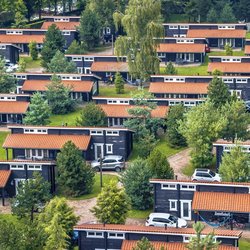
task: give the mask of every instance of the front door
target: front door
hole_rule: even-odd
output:
[[[100,154],[103,158],[104,155],[103,144],[99,143],[95,143],[94,145],[95,153],[95,159],[96,159],[100,158]]]
[[[188,220],[191,220],[191,201],[189,200],[182,200],[181,203],[181,218]]]

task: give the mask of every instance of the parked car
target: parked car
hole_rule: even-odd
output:
[[[118,155],[109,155],[102,158],[102,169],[105,170],[115,170],[116,172],[120,172],[125,166],[123,157]],[[100,171],[101,166],[101,162],[100,158],[91,162],[91,167],[95,169],[96,171]]]
[[[165,227],[171,227],[186,228],[187,226],[187,221],[183,219],[177,217],[168,213],[151,213],[147,219],[145,224],[146,226]]]
[[[217,173],[215,173],[209,169],[205,169],[205,168],[203,169],[195,169],[195,170],[192,176],[192,180],[195,181],[206,181],[217,182],[221,182],[221,178],[219,174]]]
[[[245,101],[246,108],[247,112],[250,112],[250,101]]]

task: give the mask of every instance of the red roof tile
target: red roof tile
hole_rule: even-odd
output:
[[[190,38],[195,38],[199,37],[206,38],[245,38],[246,34],[246,30],[236,29],[227,29],[229,30],[223,29],[225,30],[219,29],[189,29],[187,33],[187,37]]]
[[[136,107],[137,106],[129,105],[125,105],[107,104],[99,104],[99,105],[103,110],[105,113],[107,117],[116,117],[125,118],[129,118],[133,117],[133,116],[129,114],[128,110]],[[152,110],[151,113],[151,117],[156,118],[165,118],[167,113],[169,109],[169,107],[165,106],[157,106],[156,109]]]
[[[234,212],[249,213],[250,211],[250,194],[234,193],[211,192],[210,192],[195,192],[194,195],[192,204],[192,208],[193,210],[204,211],[213,211]]]
[[[250,63],[237,63],[225,62],[227,63],[219,62],[210,62],[208,65],[208,72],[212,72],[217,69],[218,70],[225,73],[250,73]]]
[[[133,225],[128,225],[108,224],[80,224],[82,225],[75,226],[74,229],[77,230],[91,230],[110,231],[131,232],[142,232],[157,233],[178,235],[190,235],[194,234],[195,236],[195,232],[193,228],[167,228],[167,229],[159,227],[152,227]],[[241,237],[242,231],[237,231],[227,230],[217,229],[205,228],[201,234],[206,235],[214,231],[214,234],[218,236],[229,236],[237,238]]]
[[[205,51],[205,44],[187,43],[161,43],[157,49],[157,52],[174,53],[204,53]]]
[[[222,145],[226,144],[230,145],[234,145],[236,144],[231,141],[223,140],[224,139],[220,139],[218,140],[214,143],[212,144],[215,145]],[[250,140],[245,140],[247,141],[237,141],[237,145],[245,145],[250,146]]]
[[[48,80],[25,80],[24,85],[23,83],[22,90],[25,91],[47,91],[47,85],[52,81]],[[64,86],[72,87],[73,88],[73,92],[91,92],[93,86],[93,82],[91,81],[63,81],[61,82],[65,85]]]
[[[6,185],[11,174],[11,171],[9,170],[0,170],[0,188],[4,188]]]
[[[250,54],[250,45],[246,45],[245,48],[245,52],[243,53],[247,54]]]
[[[61,30],[76,30],[76,29],[80,24],[80,22],[51,22],[47,21],[49,22],[44,22],[41,28],[42,29],[48,29],[52,24],[56,24],[57,27]]]
[[[150,242],[156,250],[161,250],[162,247],[164,247],[164,249],[171,250],[187,250],[186,245],[188,244],[177,242],[164,242],[150,241]],[[121,250],[130,250],[137,246],[136,245],[138,241],[132,240],[123,240]],[[238,250],[239,248],[237,247],[225,245],[219,245],[218,250]]]
[[[160,82],[152,82],[150,83],[149,92],[154,93],[164,93],[183,94],[207,94],[208,83],[182,83],[176,82],[172,83]]]
[[[128,63],[126,62],[93,62],[91,67],[91,71],[94,72],[128,72]]]
[[[45,37],[45,35],[9,35],[1,34],[0,37],[0,43],[7,43],[20,44],[24,43],[28,44],[32,41],[36,41],[38,44],[42,44]]]
[[[3,148],[20,148],[41,149],[61,149],[66,142],[71,141],[81,150],[87,150],[88,147],[90,142],[91,136],[83,135],[64,135],[42,134],[9,134],[5,140],[4,145],[3,143]]]
[[[0,101],[0,113],[3,114],[23,114],[27,111],[29,104],[29,102],[13,101]]]

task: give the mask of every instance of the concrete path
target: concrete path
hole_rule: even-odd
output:
[[[169,157],[168,160],[170,164],[170,165],[174,170],[174,172],[178,179],[187,180],[190,178],[186,176],[182,173],[182,169],[188,164],[190,160],[190,155],[189,157],[190,151],[190,149],[186,149],[174,155]]]

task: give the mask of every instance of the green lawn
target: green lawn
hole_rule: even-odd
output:
[[[30,56],[20,56],[25,60],[26,64],[26,68],[28,69],[35,68],[40,68],[41,66],[41,59],[33,60],[32,59]]]
[[[81,108],[77,108],[76,111],[63,115],[52,115],[50,118],[50,124],[48,125],[55,126],[62,126],[62,124],[66,124],[66,122],[68,126],[75,126],[76,124],[76,119],[79,115],[80,117]]]
[[[189,22],[189,19],[187,15],[185,14],[171,14],[167,20],[168,23],[177,23],[181,22],[185,23]]]
[[[209,56],[226,56],[226,52],[224,51],[214,51],[207,54]],[[243,50],[237,51],[233,50],[233,56],[245,56],[245,54]]]
[[[247,32],[246,35],[246,39],[250,39],[250,32]]]
[[[6,153],[5,149],[2,148],[3,143],[5,139],[9,133],[10,132],[0,132],[0,159],[5,160],[6,160]],[[9,152],[10,154],[10,149]]]
[[[100,86],[99,91],[99,96],[108,97],[131,97],[131,92],[137,89],[137,87],[126,85],[125,86],[124,90],[124,94],[117,94],[115,88],[115,86],[114,85],[110,85],[108,86]]]
[[[83,200],[92,198],[97,197],[100,192],[101,192],[100,181],[100,175],[98,172],[95,176],[95,180],[93,188],[92,193],[80,196],[81,197],[73,198],[69,198],[72,200]],[[107,185],[110,181],[114,180],[114,181],[118,182],[118,176],[114,175],[107,174],[106,175],[104,171],[103,178],[103,186]]]
[[[153,210],[151,207],[150,209],[144,210],[130,210],[128,214],[128,218],[139,219],[146,219],[149,215],[149,214],[153,212]]]
[[[157,146],[155,148],[159,150],[168,157],[177,153],[183,150],[183,148],[174,148],[169,145],[167,139],[164,137],[162,137],[157,144]],[[138,158],[139,156],[139,151],[140,149],[137,143],[134,142],[133,145],[133,149],[132,153],[129,158],[129,161],[132,161]]]
[[[249,250],[250,248],[250,240],[249,239],[245,240],[247,239],[240,239],[239,244],[239,249],[242,250]]]
[[[99,46],[89,50],[88,52],[87,50],[87,54],[90,54],[94,52],[96,53],[97,52],[101,52],[106,51],[106,50],[111,48],[111,46],[109,45],[101,45]]]

